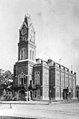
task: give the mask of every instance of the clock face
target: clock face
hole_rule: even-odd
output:
[[[29,29],[29,35],[30,41],[34,42],[35,34],[33,27],[31,26]]]
[[[27,33],[27,28],[24,26],[21,31],[21,34],[24,35]]]
[[[34,42],[34,37],[35,39],[34,35],[30,34],[30,41]]]

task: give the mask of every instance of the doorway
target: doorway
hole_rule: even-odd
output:
[[[19,100],[23,100],[21,101],[25,100],[25,91],[26,90],[23,89],[19,90]]]

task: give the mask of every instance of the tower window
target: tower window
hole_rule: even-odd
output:
[[[30,60],[31,58],[31,49],[30,51]]]
[[[30,50],[30,58],[32,61],[32,50]]]
[[[20,54],[20,58],[22,61],[23,57],[23,49],[21,49]]]
[[[26,47],[25,49],[24,47],[24,59],[28,58],[27,57]]]
[[[34,60],[34,51],[30,50],[30,59],[33,60]]]
[[[20,60],[26,59],[27,57],[27,55],[26,48],[22,48],[20,52]]]

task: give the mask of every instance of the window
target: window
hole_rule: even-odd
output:
[[[30,49],[30,60],[32,56],[32,51]]]
[[[40,84],[40,71],[35,71],[34,76],[35,84],[38,85]]]
[[[28,58],[27,57],[27,55],[26,48],[23,48],[24,59]]]
[[[34,51],[32,51],[32,60],[34,60]]]
[[[23,58],[23,49],[21,49],[20,52],[20,60],[24,59]]]
[[[21,48],[20,53],[20,60],[26,59],[27,57],[27,55],[26,48]]]
[[[38,90],[38,97],[40,97],[40,90]]]

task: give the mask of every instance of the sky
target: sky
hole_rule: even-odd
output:
[[[18,47],[17,43],[19,42],[19,29],[20,29],[24,19],[25,15],[30,14],[31,18],[31,20],[35,29],[36,34],[35,38],[36,44],[36,57],[39,58],[46,60],[49,58],[59,63],[59,59],[61,59],[61,64],[67,67],[77,73],[77,84],[79,84],[79,0],[0,0],[0,68],[4,69],[5,70],[10,70],[13,74],[13,67],[15,63],[18,59]]]

